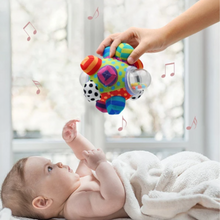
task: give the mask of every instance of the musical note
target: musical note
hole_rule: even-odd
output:
[[[126,124],[125,125],[126,128],[127,122],[122,115],[122,127],[120,127],[119,126],[118,131],[122,131],[123,129],[123,122],[124,120]]]
[[[197,120],[195,116],[194,118],[191,126],[187,126],[186,128],[187,130],[191,130],[192,127],[194,122],[195,125],[195,129],[194,127],[195,130],[197,124]]]
[[[88,16],[88,20],[92,20],[96,13],[97,10],[97,12],[98,14],[96,18],[100,15],[99,14],[98,7],[97,8],[93,16]]]
[[[37,32],[37,31],[31,23],[32,22],[28,22],[23,28],[23,29],[26,33],[28,36],[27,41],[30,41],[31,37],[29,35],[26,31],[25,28],[30,24],[33,28],[34,29],[33,34],[36,34]]]
[[[36,92],[36,94],[39,94],[40,92],[40,90],[38,86],[38,85],[42,86],[41,85],[38,81],[32,80],[38,89]]]
[[[170,75],[170,76],[174,76],[175,74],[175,63],[173,62],[171,63],[169,63],[165,64],[165,74],[164,74],[160,77],[165,78],[166,74],[166,66],[171,65],[173,65],[173,71]]]

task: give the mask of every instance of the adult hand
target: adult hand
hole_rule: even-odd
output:
[[[147,52],[149,53],[162,51],[162,50],[166,49],[167,46],[165,30],[163,28],[155,29],[148,29],[132,27],[121,33],[116,33],[109,36],[101,42],[96,52],[97,54],[102,55],[105,48],[105,47],[110,46],[110,57],[113,57],[115,53],[117,46],[121,43],[126,43],[130,44],[133,48],[135,48],[130,55],[127,61],[131,64],[135,63],[139,58],[142,55]]]

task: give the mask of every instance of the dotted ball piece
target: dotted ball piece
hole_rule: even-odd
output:
[[[90,81],[89,81],[85,84],[83,89],[84,93],[84,95],[90,103],[91,100],[92,101],[96,101],[101,99],[101,96],[97,86],[96,85],[91,79]]]
[[[138,91],[140,92],[136,94],[131,97],[131,100],[135,100],[139,99],[144,92],[144,90],[140,90],[142,91]]]

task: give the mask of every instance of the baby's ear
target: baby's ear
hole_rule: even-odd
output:
[[[40,196],[36,197],[34,200],[33,198],[32,204],[34,208],[39,209],[46,209],[50,207],[52,205],[53,201],[52,199],[49,199],[42,196]]]

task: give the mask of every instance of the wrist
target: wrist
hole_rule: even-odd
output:
[[[77,132],[78,133],[74,134],[74,137],[70,140],[65,140],[67,144],[68,143],[69,144],[74,142],[79,138],[81,138],[79,136],[81,135]]]
[[[167,25],[164,26],[160,28],[161,36],[163,36],[163,48],[167,48],[169,46],[173,44],[172,39],[172,32],[171,28]]]
[[[104,168],[105,170],[106,164],[109,165],[109,164],[106,160],[102,160],[100,161],[99,161],[95,169],[96,172],[98,172],[98,170],[102,170]]]

